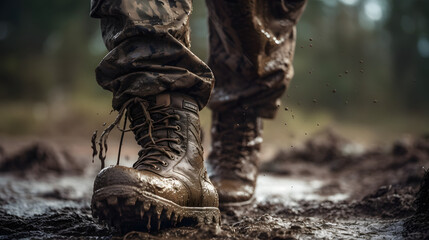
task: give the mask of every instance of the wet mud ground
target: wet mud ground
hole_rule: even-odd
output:
[[[124,235],[97,224],[91,216],[90,203],[93,180],[98,170],[97,164],[91,164],[87,156],[80,156],[74,151],[64,151],[64,146],[41,143],[27,143],[11,151],[7,143],[0,141],[0,239],[69,239],[73,238],[86,239],[271,239],[429,239],[429,176],[425,169],[429,168],[429,136],[401,139],[385,147],[364,148],[329,131],[325,131],[314,136],[299,147],[281,149],[261,165],[261,172],[259,177],[255,203],[245,207],[222,209],[222,223],[221,227],[207,226],[196,228],[185,226],[153,233],[133,232]]]

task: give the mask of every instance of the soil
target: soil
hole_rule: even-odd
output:
[[[389,146],[369,148],[367,149],[328,130],[313,136],[300,147],[280,149],[274,157],[265,161],[261,166],[261,173],[259,177],[255,203],[249,206],[222,209],[222,226],[202,226],[197,228],[186,226],[151,233],[131,232],[124,235],[94,222],[89,205],[92,192],[92,182],[98,170],[97,166],[91,163],[91,156],[77,156],[59,145],[52,145],[41,142],[34,143],[20,148],[13,152],[8,151],[9,145],[0,143],[0,239],[68,239],[73,238],[96,239],[281,239],[425,239],[429,238],[429,173],[424,169],[429,167],[429,136],[400,139]]]

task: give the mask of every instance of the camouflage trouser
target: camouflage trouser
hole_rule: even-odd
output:
[[[91,17],[101,18],[101,26],[104,41],[109,51],[96,70],[97,81],[104,88],[113,92],[113,107],[118,110],[126,100],[134,96],[144,97],[168,91],[181,92],[194,97],[202,108],[207,104],[211,94],[209,106],[216,111],[223,111],[238,107],[243,107],[263,117],[270,118],[274,116],[278,99],[284,92],[293,74],[292,61],[294,53],[296,33],[295,26],[304,8],[306,0],[206,0],[209,9],[210,49],[209,67],[189,50],[190,44],[189,17],[192,10],[192,0],[91,0]],[[213,93],[214,75],[216,82]]]

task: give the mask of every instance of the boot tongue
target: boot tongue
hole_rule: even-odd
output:
[[[170,114],[174,114],[174,110],[185,111],[190,114],[198,115],[199,108],[195,100],[185,95],[178,93],[165,93],[145,98],[146,106],[151,118],[153,121],[153,127],[158,128],[161,126],[167,126],[171,124],[167,118],[164,122],[157,122],[166,116],[167,110]],[[146,122],[146,118],[142,105],[138,103],[132,105],[129,109],[129,114],[131,121],[131,126],[136,126]],[[167,128],[162,130],[152,130],[152,136],[155,140],[169,137]],[[148,125],[146,124],[139,130],[134,131],[136,136],[136,140],[148,134]],[[142,147],[152,140],[148,137],[138,142]],[[156,144],[162,146],[167,146],[168,142],[164,141]]]
[[[170,106],[170,94],[161,94],[156,96],[156,106]],[[168,138],[168,130],[164,129],[165,130],[161,130],[153,131],[152,134],[153,138],[155,139]],[[155,113],[156,114],[151,114],[152,119],[154,122],[164,117],[164,115]],[[155,124],[157,125],[153,127],[161,126],[159,125],[168,126],[169,124],[169,120],[167,119],[161,123]],[[168,142],[163,141],[165,142],[158,143],[157,145],[164,146],[168,146]]]
[[[161,94],[156,96],[156,105],[161,105],[170,106],[171,104],[171,98],[170,94]]]
[[[129,109],[129,113],[131,120],[131,127],[145,123],[147,124],[139,128],[134,131],[137,140],[143,136],[147,135],[149,130],[148,125],[146,122],[146,117],[141,105],[139,104],[133,104]],[[149,97],[145,99],[147,102],[146,107],[147,105],[147,110],[156,106],[170,106],[170,94],[162,94],[155,97]],[[168,118],[162,123],[154,123],[164,117],[164,115],[159,113],[155,113],[148,111],[153,122],[153,128],[156,128],[162,125],[168,126]],[[168,133],[167,130],[160,130],[154,131],[152,128],[152,136],[154,140],[168,137]],[[142,147],[152,140],[148,136],[147,138],[142,139],[139,143]],[[161,142],[156,145],[168,145],[168,142]]]

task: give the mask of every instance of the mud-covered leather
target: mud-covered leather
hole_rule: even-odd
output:
[[[157,139],[164,137],[179,138],[179,134],[185,137],[178,143],[168,143],[170,148],[176,148],[180,153],[175,153],[172,159],[166,156],[161,159],[167,163],[166,165],[159,164],[156,169],[148,165],[142,164],[136,165],[132,168],[120,166],[109,167],[102,170],[97,177],[94,184],[94,192],[104,187],[115,185],[135,186],[144,191],[149,192],[174,202],[182,206],[195,207],[218,207],[218,196],[216,190],[208,178],[203,158],[203,150],[201,144],[200,131],[200,125],[198,113],[198,106],[195,101],[190,98],[180,94],[165,94],[170,97],[170,101],[165,101],[166,97],[160,98],[156,101],[164,101],[170,105],[168,111],[172,114],[180,115],[180,119],[168,123],[179,126],[179,130],[173,130],[154,132],[154,138]]]
[[[212,127],[211,131],[212,137],[212,146],[211,151],[207,160],[207,166],[210,178],[218,192],[220,203],[224,203],[241,202],[250,200],[254,194],[258,172],[259,152],[262,139],[261,135],[262,127],[261,119],[244,111],[237,108],[235,111],[223,112],[214,112],[212,119]]]

